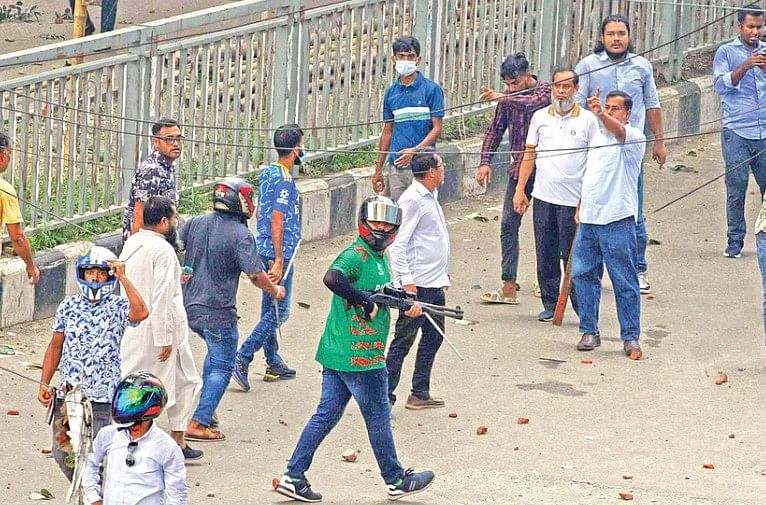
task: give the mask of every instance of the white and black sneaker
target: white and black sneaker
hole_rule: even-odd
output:
[[[434,473],[431,471],[414,472],[414,469],[409,468],[401,478],[395,482],[387,485],[387,491],[389,496],[389,500],[397,500],[407,496],[421,492],[427,489],[432,483],[435,477]]]
[[[307,479],[294,479],[284,473],[281,478],[278,486],[275,490],[280,494],[298,501],[313,503],[322,501],[322,495],[312,490],[310,485]]]

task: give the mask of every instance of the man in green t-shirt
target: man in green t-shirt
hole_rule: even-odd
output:
[[[415,472],[411,469],[405,471],[397,458],[391,426],[391,412],[388,397],[387,374],[384,356],[390,321],[390,308],[377,305],[370,300],[370,292],[379,290],[391,280],[385,249],[392,243],[401,223],[401,209],[389,198],[374,195],[364,201],[360,209],[358,223],[359,236],[333,262],[324,277],[324,283],[333,293],[331,307],[316,355],[317,360],[324,368],[320,403],[305,427],[277,488],[280,494],[305,502],[319,502],[323,497],[312,489],[305,475],[320,444],[340,420],[351,397],[357,401],[365,421],[370,441],[390,498],[394,500],[423,491],[431,485],[435,475],[431,471]],[[405,314],[416,318],[422,314],[420,305],[414,304]]]

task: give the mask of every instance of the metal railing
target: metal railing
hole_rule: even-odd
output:
[[[316,149],[356,148],[375,142],[380,134],[383,92],[396,79],[390,57],[393,39],[411,33],[422,42],[423,72],[444,87],[449,118],[490,110],[492,104],[476,103],[481,86],[499,86],[499,66],[511,51],[525,51],[536,73],[547,79],[555,65],[575,62],[590,51],[599,35],[600,20],[608,13],[628,14],[637,51],[648,50],[730,12],[722,0],[695,0],[691,2],[599,0],[351,0],[309,9],[302,0],[247,0],[82,39],[0,56],[0,68],[85,54],[91,62],[0,82],[0,127],[12,136],[15,152],[8,178],[18,190],[29,231],[62,225],[57,215],[78,222],[122,210],[135,168],[150,148],[150,122],[164,115],[178,119],[188,140],[178,167],[180,190],[195,187],[224,176],[252,171],[271,158],[271,129],[290,121],[307,127],[307,145]],[[734,36],[734,15],[648,55],[668,80],[680,78],[680,62],[685,52],[712,48]],[[330,156],[333,152],[313,152],[308,159]],[[94,52],[121,49],[115,57]]]

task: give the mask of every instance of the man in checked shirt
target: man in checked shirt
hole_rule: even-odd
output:
[[[509,147],[514,152],[511,164],[508,168],[509,179],[504,200],[501,227],[501,245],[502,259],[501,268],[502,288],[482,294],[481,300],[490,303],[519,304],[516,281],[519,256],[519,232],[522,216],[514,211],[513,204],[526,137],[532,115],[538,110],[551,104],[551,86],[529,72],[529,63],[523,53],[516,53],[507,57],[502,64],[500,75],[506,85],[506,93],[500,93],[489,90],[480,95],[483,100],[499,100],[494,117],[486,131],[481,151],[481,162],[475,179],[482,187],[491,182],[492,174],[491,157],[500,144],[506,129],[508,129],[510,138]],[[530,198],[534,180],[530,178],[525,188],[525,194]]]

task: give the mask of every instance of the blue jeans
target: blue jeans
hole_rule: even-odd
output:
[[[733,254],[739,253],[743,247],[746,233],[745,210],[745,199],[751,170],[759,187],[762,198],[766,187],[766,153],[754,156],[760,151],[766,149],[766,140],[749,140],[741,137],[731,130],[724,130],[721,135],[722,152],[726,167],[725,181],[727,200],[726,212],[727,216],[727,235],[728,239],[727,252]],[[748,158],[755,156],[752,160],[745,162]]]
[[[116,23],[117,5],[119,0],[101,0],[101,33],[105,33],[114,30]],[[86,22],[86,27],[85,36],[95,34],[95,28],[89,15],[88,16]],[[73,16],[74,16],[75,6],[75,0],[69,0],[69,2]]]
[[[601,294],[601,278],[605,264],[613,286],[620,329],[620,336],[623,341],[638,340],[640,335],[640,293],[636,263],[636,226],[633,216],[604,225],[580,224],[574,252],[572,278],[577,293],[579,308],[580,332],[594,334],[598,332],[599,309]]]
[[[638,272],[646,272],[648,268],[648,263],[646,257],[646,253],[648,241],[648,235],[646,225],[644,219],[644,170],[642,165],[639,174],[637,187],[638,199],[638,210],[636,222],[636,231],[637,253],[636,267]]]
[[[291,310],[292,286],[294,269],[293,266],[285,279],[284,286],[286,293],[285,298],[278,303],[279,317],[278,321],[273,297],[265,291],[262,292],[261,319],[240,347],[237,353],[237,360],[249,364],[253,361],[255,353],[263,347],[266,360],[268,366],[278,366],[284,363],[278,353],[279,345],[277,338],[277,328],[283,324],[289,318]],[[271,259],[263,258],[264,263],[268,265],[268,261],[274,261]]]
[[[391,343],[385,360],[388,374],[388,396],[393,401],[397,400],[394,392],[399,383],[403,361],[415,341],[419,330],[422,332],[418,346],[414,371],[412,379],[412,395],[420,399],[426,400],[430,398],[430,379],[435,357],[442,343],[443,338],[428,320],[423,316],[415,318],[411,318],[400,312],[396,322],[394,338]],[[441,288],[427,288],[417,287],[417,299],[425,303],[444,306],[445,302],[445,291]],[[433,316],[435,322],[444,331],[444,316]]]
[[[519,256],[519,231],[523,215],[516,213],[513,207],[513,197],[517,188],[518,180],[510,176],[508,183],[504,200],[500,230],[502,264],[501,265],[501,279],[504,281],[516,281],[517,275]],[[530,199],[533,186],[533,178],[530,178],[525,188],[525,193]]]
[[[192,328],[192,330],[203,338],[207,347],[207,354],[204,361],[202,376],[203,384],[197,408],[191,418],[205,426],[209,426],[213,415],[224,394],[232,375],[239,334],[236,326],[229,328],[203,329]]]
[[[759,268],[761,273],[764,296],[763,307],[763,315],[764,331],[766,335],[766,233],[762,232],[756,233],[756,240],[757,252]]]
[[[391,425],[391,412],[388,400],[387,372],[385,368],[359,372],[341,372],[325,368],[322,373],[323,377],[320,402],[314,415],[310,418],[301,435],[287,467],[287,474],[294,479],[302,479],[310,466],[314,455],[320,444],[340,420],[351,397],[355,399],[360,409],[366,424],[369,440],[385,483],[389,484],[398,480],[405,473],[397,458]]]

